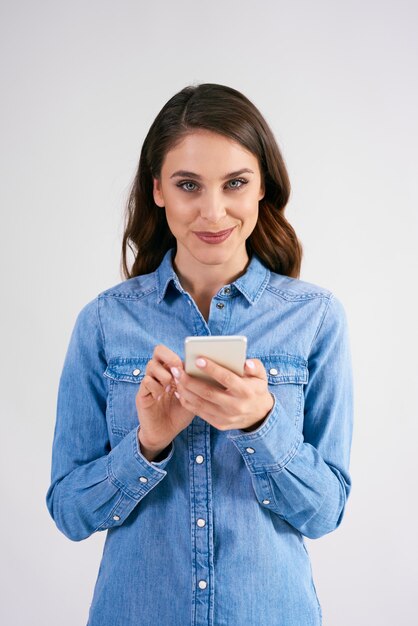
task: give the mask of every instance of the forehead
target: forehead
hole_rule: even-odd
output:
[[[247,167],[251,168],[255,173],[259,172],[258,161],[257,157],[236,141],[230,138],[214,132],[205,130],[197,130],[187,134],[177,145],[167,152],[162,167],[162,174],[169,175],[177,169],[182,169],[192,171],[208,177],[220,177],[227,172]]]

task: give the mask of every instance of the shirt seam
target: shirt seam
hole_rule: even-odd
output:
[[[329,299],[332,294],[331,292],[312,292],[299,294],[295,293],[293,296],[289,291],[282,290],[277,288],[270,284],[265,288],[272,293],[282,298],[287,301],[299,301],[315,299],[316,298]]]
[[[332,302],[334,298],[334,294],[331,293],[329,297],[328,298],[327,304],[325,308],[321,318],[318,324],[318,326],[314,334],[308,350],[308,362],[309,360],[309,355],[311,354],[314,343],[323,325],[326,316],[330,308],[331,302]]]
[[[101,298],[97,296],[96,301],[97,301],[96,306],[96,311],[98,322],[99,331],[100,333],[103,345],[103,349],[106,360],[108,362],[107,354],[106,353],[106,341],[104,331],[102,324],[100,313],[100,304]]]
[[[100,298],[109,298],[139,300],[149,295],[155,291],[157,291],[157,286],[154,284],[153,286],[142,292],[136,293],[128,293],[118,292],[104,293],[100,294]]]

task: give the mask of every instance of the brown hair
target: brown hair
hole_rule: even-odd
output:
[[[171,98],[163,107],[152,124],[142,146],[138,168],[131,187],[125,212],[125,225],[122,246],[122,268],[124,276],[128,278],[154,271],[169,248],[176,248],[176,241],[169,229],[165,214],[153,201],[153,177],[159,178],[165,155],[187,135],[195,129],[205,129],[221,134],[238,142],[258,158],[265,194],[259,205],[259,215],[256,226],[246,242],[248,254],[256,253],[271,270],[291,277],[299,278],[302,255],[302,247],[293,228],[284,216],[284,209],[290,196],[290,182],[283,158],[273,134],[259,110],[240,92],[230,87],[218,84],[206,83],[195,86],[187,86]],[[130,270],[127,264],[128,246],[133,253],[135,259]]]

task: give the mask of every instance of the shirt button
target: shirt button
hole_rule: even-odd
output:
[[[148,482],[148,479],[146,477],[142,476],[140,478],[139,476],[139,480],[141,483],[145,483],[144,484]]]
[[[269,371],[270,374],[274,376],[276,376],[278,374],[278,370],[275,368],[270,368]]]
[[[196,463],[201,464],[203,463],[204,459],[205,458],[201,455],[197,455],[195,459]]]
[[[134,369],[132,373],[134,376],[138,376],[141,372],[141,370],[137,368],[135,369]]]
[[[247,453],[252,454],[256,451],[251,447],[247,447],[246,450]]]
[[[114,515],[113,518],[114,521],[118,521],[120,520],[120,516],[116,515]]]
[[[197,521],[197,525],[200,527],[204,527],[206,523],[204,519],[200,518]]]
[[[265,499],[261,502],[266,505],[270,504],[270,500],[266,499]]]
[[[231,293],[231,289],[228,287],[226,287],[223,291],[223,292],[225,295],[229,295]]]
[[[207,585],[207,582],[204,580],[200,580],[198,584],[199,588],[202,589],[206,589]]]
[[[223,309],[225,305],[223,304],[225,303],[219,302],[216,305],[216,307],[219,309]]]

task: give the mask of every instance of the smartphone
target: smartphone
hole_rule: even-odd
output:
[[[247,345],[247,337],[237,335],[223,336],[208,335],[210,336],[192,336],[186,337],[184,345],[185,361],[185,371],[190,375],[195,376],[210,382],[216,386],[223,388],[220,384],[195,365],[195,360],[199,357],[207,357],[224,367],[228,368],[238,375],[243,376],[246,357]]]

